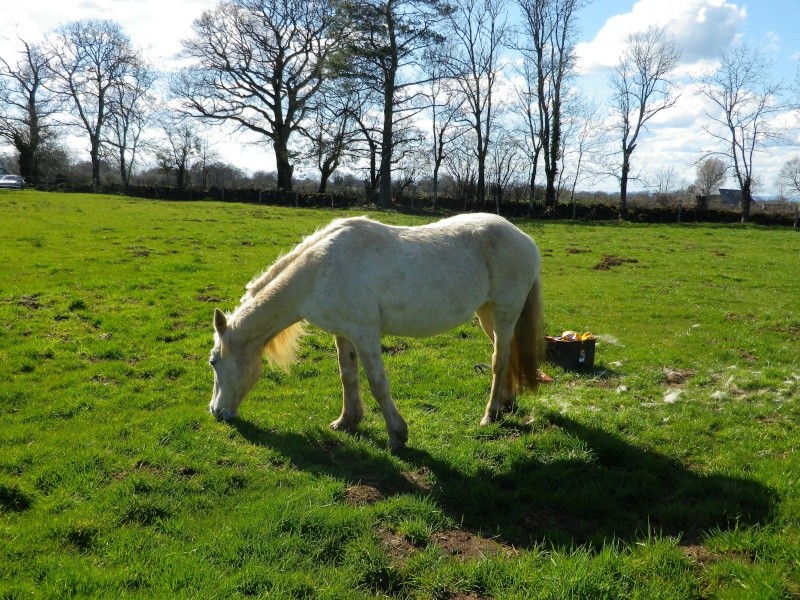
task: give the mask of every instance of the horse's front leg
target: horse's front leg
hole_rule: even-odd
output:
[[[363,363],[372,394],[378,402],[385,420],[389,437],[388,446],[393,453],[405,447],[408,437],[407,424],[399,413],[391,397],[390,389],[381,355],[380,338],[376,337],[358,343],[358,353]]]
[[[364,415],[364,408],[360,392],[358,366],[358,359],[355,347],[349,339],[341,336],[335,336],[338,361],[342,383],[343,393],[343,406],[341,416],[329,426],[333,429],[354,432]]]

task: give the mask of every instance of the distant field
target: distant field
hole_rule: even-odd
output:
[[[119,197],[0,191],[4,230],[0,260],[0,597],[357,598],[375,597],[463,599],[500,598],[799,598],[800,581],[800,234],[787,227],[517,222],[542,248],[548,331],[589,330],[600,336],[593,374],[578,375],[547,367],[556,382],[521,398],[518,411],[492,427],[479,427],[491,377],[475,365],[489,362],[490,344],[474,322],[428,340],[385,338],[385,359],[394,397],[410,428],[409,448],[396,457],[387,452],[383,418],[367,392],[368,413],[357,436],[328,431],[341,406],[333,338],[313,328],[302,344],[302,360],[288,373],[267,371],[231,426],[208,415],[213,308],[234,309],[248,279],[329,219],[354,213],[201,202],[161,203]],[[387,212],[372,216],[391,223],[423,223],[420,218]]]

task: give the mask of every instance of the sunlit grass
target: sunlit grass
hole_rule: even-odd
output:
[[[233,310],[248,279],[313,230],[346,213],[205,202],[162,203],[107,196],[58,195],[25,191],[0,193],[5,223],[0,281],[0,592],[4,596],[276,597],[547,598],[788,598],[800,594],[800,460],[797,456],[800,388],[800,282],[800,238],[793,230],[752,227],[519,222],[542,247],[548,331],[588,330],[600,335],[594,372],[579,375],[547,367],[556,382],[520,399],[518,410],[490,428],[477,426],[489,389],[489,374],[474,366],[489,362],[490,346],[473,322],[430,340],[386,338],[384,356],[394,396],[410,427],[409,449],[397,457],[388,453],[383,418],[367,393],[367,416],[355,437],[328,431],[341,406],[333,339],[312,328],[301,349],[302,360],[288,373],[268,371],[242,406],[240,421],[228,426],[207,415],[211,378],[207,364],[213,307]],[[423,218],[387,213],[376,217],[394,223],[421,223]]]

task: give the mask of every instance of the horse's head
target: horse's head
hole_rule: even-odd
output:
[[[214,383],[213,394],[209,407],[211,414],[220,419],[228,421],[236,417],[239,405],[246,394],[256,383],[262,371],[262,361],[260,352],[251,348],[247,344],[235,339],[234,331],[230,326],[224,313],[217,309],[214,316],[215,344],[210,356],[209,361],[214,373]]]

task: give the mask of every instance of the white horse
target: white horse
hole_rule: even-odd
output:
[[[273,363],[287,368],[293,359],[304,320],[334,335],[343,387],[343,408],[340,417],[331,424],[332,429],[354,431],[365,413],[359,388],[358,359],[363,363],[372,394],[380,405],[389,435],[389,448],[397,451],[407,442],[407,425],[393,403],[381,355],[381,334],[421,337],[442,333],[470,319],[475,312],[493,344],[491,393],[481,424],[492,422],[512,403],[519,388],[536,389],[538,367],[543,357],[543,324],[540,282],[540,252],[530,237],[503,218],[486,213],[453,217],[419,227],[388,226],[364,217],[339,219],[308,237],[249,284],[238,308],[230,315],[214,310],[215,344],[209,359],[214,372],[214,388],[209,411],[220,420],[233,419],[244,396],[255,385],[262,371],[262,353]]]

